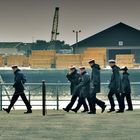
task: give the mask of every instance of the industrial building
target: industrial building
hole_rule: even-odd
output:
[[[23,42],[0,43],[0,51],[1,49],[0,58],[0,66],[10,66],[13,64],[18,64],[19,66],[28,67],[30,66],[31,68],[38,69],[42,68],[45,69],[55,68],[56,69],[67,69],[69,66],[74,65],[78,67],[81,65],[85,65],[87,68],[91,68],[90,67],[88,63],[89,59],[95,59],[97,64],[98,63],[101,67],[101,68],[105,68],[108,64],[108,60],[111,59],[116,59],[117,65],[122,66],[126,66],[129,68],[139,68],[140,66],[140,31],[123,23],[119,23],[105,30],[85,39],[71,46],[75,50],[75,54],[60,54],[55,50],[47,49],[44,45],[40,45],[40,43],[36,43],[37,49],[34,48],[35,43],[21,43]],[[27,53],[29,48],[30,48],[31,53]]]
[[[140,30],[134,28],[130,26],[123,23],[119,23],[115,25],[96,34],[85,39],[81,41],[76,44],[72,45],[73,48],[75,48],[75,53],[82,53],[88,48],[106,48],[106,59],[116,59],[116,55],[122,55],[126,54],[126,55],[130,54],[134,55],[135,63],[140,63]],[[125,60],[125,57],[124,58]]]

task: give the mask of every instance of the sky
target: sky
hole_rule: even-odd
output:
[[[30,42],[37,40],[43,40],[50,41],[51,37],[51,33],[54,13],[55,11],[55,7],[60,7],[59,14],[59,23],[58,32],[60,33],[58,37],[59,40],[64,40],[68,44],[75,44],[75,33],[72,32],[72,30],[81,30],[81,33],[79,33],[79,41],[84,39],[116,24],[122,22],[135,28],[140,30],[140,0],[0,0],[0,42],[11,42],[15,41]]]

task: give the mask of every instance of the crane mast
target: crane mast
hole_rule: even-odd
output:
[[[56,7],[55,10],[53,21],[53,23],[51,35],[51,41],[53,41],[57,40],[57,36],[59,35],[58,30],[59,14],[59,7]]]

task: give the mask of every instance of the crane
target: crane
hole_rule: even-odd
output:
[[[51,41],[53,41],[57,40],[57,36],[59,35],[58,30],[59,14],[59,7],[56,7],[55,10],[53,21],[53,23],[51,35]]]

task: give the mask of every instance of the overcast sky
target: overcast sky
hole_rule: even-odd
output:
[[[50,41],[51,35],[52,24],[55,8],[56,7],[60,7],[59,28],[60,36],[59,34],[58,39],[63,40],[67,43],[71,44],[75,43],[75,35],[71,30],[79,30],[83,31],[79,35],[79,41],[86,38],[107,28],[120,22],[122,22],[134,27],[135,28],[140,29],[140,0],[0,0],[0,42],[5,41],[15,41],[32,42],[33,38],[36,40],[38,39],[43,40]]]

